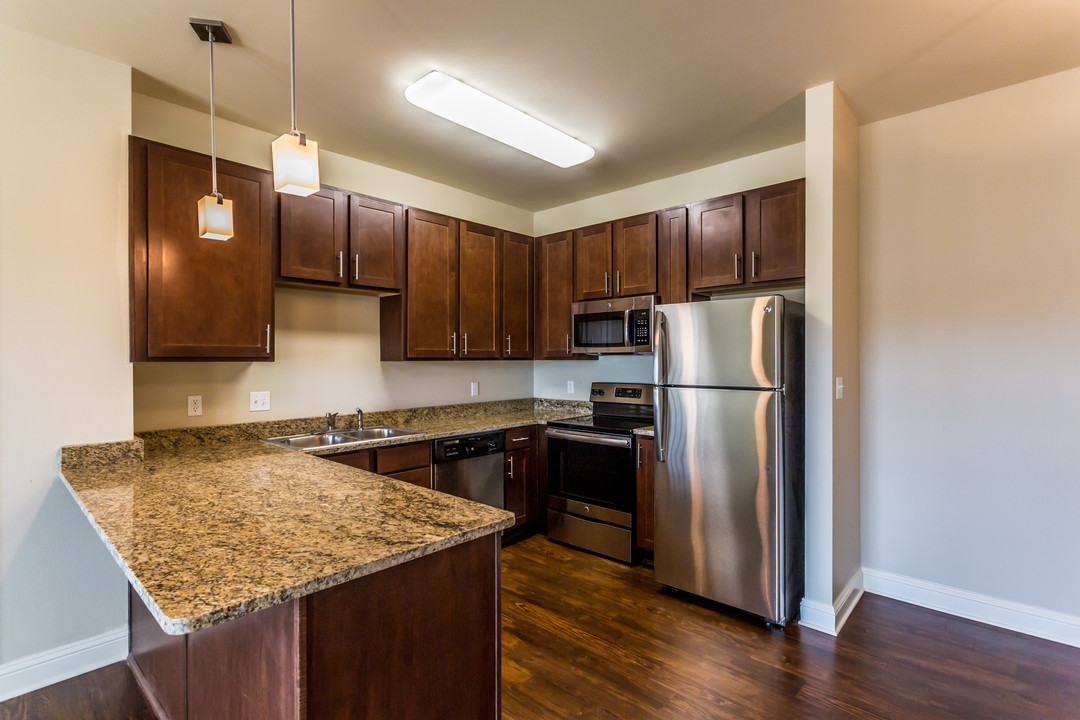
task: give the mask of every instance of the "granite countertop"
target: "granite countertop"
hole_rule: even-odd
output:
[[[147,433],[133,441],[62,449],[62,476],[79,505],[165,633],[184,634],[288,601],[513,526],[512,513],[258,441],[270,425],[281,434],[300,431],[295,420],[270,423]],[[379,418],[377,423],[425,430],[424,434],[333,449],[341,451],[534,424],[582,413],[580,404],[545,405],[525,407],[508,402],[467,414],[447,405],[441,412],[397,411],[398,417]]]
[[[633,431],[635,435],[645,436],[650,437],[654,437],[655,434],[653,425],[648,427],[638,428]]]

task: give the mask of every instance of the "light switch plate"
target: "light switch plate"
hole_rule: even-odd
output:
[[[479,383],[475,381],[470,382],[470,395],[474,397],[479,395]]]
[[[250,392],[249,410],[253,412],[260,411],[269,411],[271,407],[269,391]]]
[[[843,377],[836,377],[836,385],[835,396],[837,400],[842,399],[844,395],[844,389],[845,389]]]
[[[571,381],[567,381],[567,393],[572,395],[575,391],[575,385],[574,381],[570,380]]]

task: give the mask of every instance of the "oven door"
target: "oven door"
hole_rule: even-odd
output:
[[[546,432],[548,444],[548,494],[552,501],[561,506],[569,501],[632,514],[635,506],[635,469],[631,436],[549,427]]]

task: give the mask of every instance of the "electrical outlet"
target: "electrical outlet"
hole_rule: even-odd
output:
[[[258,392],[251,392],[249,402],[249,410],[253,412],[260,411],[269,411],[271,406],[270,403],[270,391],[260,391]]]
[[[479,383],[475,381],[470,382],[470,395],[474,397],[479,396]]]
[[[567,393],[572,395],[575,391],[575,385],[574,381],[570,380],[571,381],[567,381]]]
[[[836,385],[835,396],[837,400],[842,399],[844,395],[844,389],[845,389],[843,377],[836,377],[835,381]]]
[[[200,416],[203,414],[203,404],[201,395],[196,395],[194,396],[188,396],[187,401],[187,414],[189,417]]]

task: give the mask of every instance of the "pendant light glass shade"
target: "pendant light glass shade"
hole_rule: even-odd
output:
[[[305,197],[319,191],[320,185],[317,142],[309,140],[297,128],[296,116],[295,61],[295,13],[294,0],[290,0],[290,81],[292,124],[290,132],[282,135],[272,143],[272,159],[275,191],[282,193]]]
[[[272,156],[275,191],[282,193],[300,196],[308,196],[320,190],[320,184],[317,141],[307,140],[302,145],[300,136],[287,132],[272,142]]]
[[[198,203],[199,234],[201,238],[216,240],[226,240],[232,237],[234,233],[233,225],[232,200],[225,199],[219,195],[207,195],[200,199]]]

